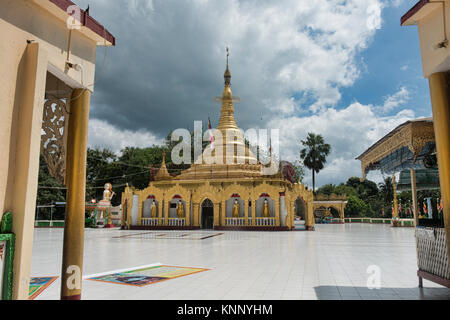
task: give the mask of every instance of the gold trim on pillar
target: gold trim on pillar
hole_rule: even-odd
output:
[[[71,115],[69,119],[67,146],[66,181],[67,185],[67,205],[64,232],[63,253],[61,284],[61,299],[66,300],[81,299],[81,294],[83,263],[84,241],[85,213],[85,204],[87,145],[90,101],[90,91],[83,89],[76,89],[72,92],[71,101]],[[73,285],[69,288],[69,283]]]
[[[434,130],[436,141],[437,155],[439,167],[440,184],[441,188],[441,194],[444,208],[443,212],[446,232],[447,246],[447,253],[450,258],[450,93],[449,84],[450,78],[449,73],[435,73],[430,76],[429,81],[434,123]],[[448,259],[449,267],[450,265],[450,259]]]

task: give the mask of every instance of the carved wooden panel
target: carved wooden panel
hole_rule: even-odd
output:
[[[66,122],[69,115],[67,109],[67,99],[47,99],[44,105],[42,125],[41,148],[41,152],[48,166],[49,173],[61,184],[65,185],[65,173],[66,147],[65,143],[66,127]]]

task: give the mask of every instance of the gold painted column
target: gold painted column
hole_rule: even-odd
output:
[[[157,215],[159,219],[158,220],[158,226],[163,226],[164,224],[164,210],[165,206],[164,205],[164,198],[163,200],[158,202],[158,210]]]
[[[256,200],[252,200],[252,226],[256,226]]]
[[[280,221],[280,201],[278,197],[275,201],[275,224],[278,228],[279,227],[281,226]]]
[[[193,206],[193,226],[198,227],[199,227],[199,211],[200,205],[198,203],[194,203]]]
[[[220,203],[214,203],[214,209],[213,207],[214,217],[214,221],[213,226],[215,227],[220,225]]]
[[[448,73],[435,73],[430,76],[429,81],[433,115],[434,127],[440,178],[441,194],[444,208],[443,212],[446,232],[447,248],[449,258],[450,256],[450,91],[449,84],[450,78]]]
[[[165,204],[165,211],[164,226],[168,226],[169,224],[170,208],[170,201],[166,201]]]
[[[397,195],[396,184],[396,180],[395,173],[392,178],[393,182],[393,189],[394,203],[394,207],[393,218],[397,218],[398,216],[398,204]]]
[[[226,226],[226,202],[224,199],[221,203],[221,224],[222,226]]]
[[[80,300],[81,296],[84,244],[85,208],[86,172],[88,130],[90,99],[90,91],[83,89],[76,89],[72,92],[71,99],[71,113],[69,118],[67,142],[66,175],[67,194],[66,199],[67,204],[64,231],[63,254],[61,282],[61,300]]]
[[[412,195],[413,213],[415,224],[415,228],[418,224],[418,207],[417,205],[418,201],[417,197],[416,180],[416,174],[415,170],[411,170],[410,172],[411,176]]]
[[[314,206],[312,200],[308,201],[307,206],[306,220],[305,222],[306,228],[308,231],[312,231],[314,227],[315,223],[314,214]]]
[[[249,205],[248,207],[249,202],[247,198],[247,200],[244,199],[245,216],[245,226],[248,226],[249,224],[248,217],[249,219]]]
[[[186,202],[185,212],[185,216],[186,226],[190,226],[191,220],[190,222],[191,206],[190,202]]]

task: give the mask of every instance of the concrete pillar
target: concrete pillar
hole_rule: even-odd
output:
[[[6,182],[0,189],[5,190],[4,211],[0,213],[0,220],[4,212],[11,211],[13,215],[13,232],[16,236],[13,269],[13,299],[28,300],[32,253],[39,166],[39,161],[41,134],[45,90],[47,67],[47,53],[41,49],[38,42],[26,45],[17,70],[17,77],[15,85],[15,95],[12,108],[12,114],[9,113],[5,116],[13,119],[7,119],[7,123],[11,123],[10,133],[11,133],[10,144],[2,146],[4,153],[9,147],[7,170],[8,178],[2,176],[1,180]],[[0,102],[2,118],[11,107],[3,98]],[[8,90],[8,83],[2,84],[3,90]],[[6,96],[14,91],[4,91]],[[3,125],[0,134],[5,133]],[[7,64],[11,61],[2,61]]]
[[[444,208],[443,212],[445,225],[448,255],[450,258],[450,89],[449,84],[450,78],[448,73],[435,73],[430,76],[429,81],[432,106],[434,123],[434,128],[435,134],[440,181],[442,199]]]
[[[87,145],[90,101],[90,91],[85,89],[76,89],[72,92],[71,99],[71,112],[69,120],[67,143],[66,174],[67,195],[66,202],[67,202],[64,232],[63,255],[61,282],[61,300],[77,300],[81,299],[81,291],[83,264],[84,240],[85,214],[85,204]]]

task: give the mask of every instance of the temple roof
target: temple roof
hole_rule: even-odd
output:
[[[82,26],[86,27],[88,29],[101,38],[108,42],[109,45],[115,46],[116,41],[114,36],[102,25],[92,17],[90,16],[88,12],[80,8],[73,2],[69,0],[45,0],[49,2],[65,12],[66,14],[69,10],[74,11],[70,8],[74,6],[79,8],[80,13],[79,18],[76,14],[72,15],[75,19],[79,20]],[[38,0],[43,2],[44,0]]]
[[[380,170],[384,173],[390,174],[407,169],[417,169],[432,168],[437,166],[434,160],[435,146],[435,142],[433,122],[432,118],[424,118],[415,120],[407,121],[396,128],[374,144],[356,159],[361,160],[363,179],[370,170]]]

